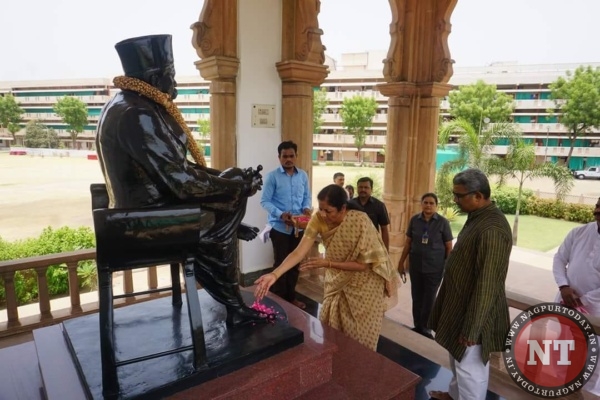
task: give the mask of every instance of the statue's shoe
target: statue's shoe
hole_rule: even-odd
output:
[[[226,325],[233,328],[246,325],[248,324],[265,323],[271,322],[275,320],[275,314],[268,314],[245,306],[237,308],[227,308],[227,312]]]

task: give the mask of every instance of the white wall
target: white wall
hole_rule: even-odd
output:
[[[256,167],[259,163],[264,167],[263,176],[278,166],[277,147],[281,140],[281,81],[274,65],[281,60],[281,48],[282,0],[238,0],[238,52],[241,64],[237,82],[237,152],[238,166],[244,168],[249,166]],[[241,242],[240,251],[240,266],[243,274],[271,267],[273,262],[272,246],[270,242],[263,243],[257,239],[251,242]],[[253,104],[275,105],[276,115],[275,128],[253,128],[251,122],[251,109]],[[267,221],[266,213],[260,206],[260,199],[262,192],[259,192],[249,200],[244,222],[263,228]]]

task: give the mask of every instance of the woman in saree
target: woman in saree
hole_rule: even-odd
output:
[[[306,227],[303,238],[298,246],[274,271],[259,278],[256,282],[255,296],[260,300],[266,295],[269,289],[280,276],[299,262],[301,271],[316,268],[325,268],[324,298],[319,320],[342,332],[375,351],[385,310],[385,296],[390,296],[392,288],[397,281],[397,271],[393,268],[388,254],[381,238],[367,214],[361,211],[348,209],[347,194],[342,187],[332,184],[321,190],[318,195],[319,211],[314,214]],[[325,258],[315,257],[304,260],[319,235],[326,249]]]

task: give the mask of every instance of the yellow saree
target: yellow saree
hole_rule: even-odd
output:
[[[331,230],[317,212],[311,219],[303,235],[314,239],[320,234],[326,249],[326,259],[336,262],[354,261],[370,265],[365,271],[347,271],[330,268],[325,273],[323,306],[319,317],[321,321],[339,330],[375,351],[385,310],[384,298],[386,281],[392,282],[396,274],[382,240],[367,214],[359,211],[349,210],[341,224]]]

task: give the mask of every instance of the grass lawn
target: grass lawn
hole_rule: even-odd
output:
[[[560,246],[569,231],[574,228],[582,225],[574,222],[539,217],[527,215],[520,215],[519,219],[518,246],[521,247],[541,251],[548,251]],[[462,228],[466,220],[466,215],[459,215],[456,220],[450,223],[453,234],[456,237]],[[512,229],[514,219],[514,215],[506,215],[508,221]]]

